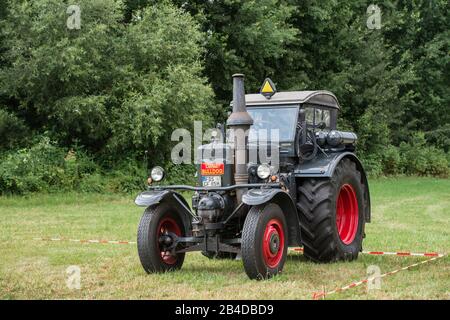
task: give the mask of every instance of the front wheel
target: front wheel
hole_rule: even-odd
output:
[[[245,220],[242,233],[241,248],[242,258],[245,270],[250,279],[267,279],[281,272],[285,262],[287,254],[287,229],[285,217],[282,211],[278,205],[270,203],[264,205],[256,206],[251,208]]]
[[[185,253],[173,253],[170,247],[174,236],[185,236],[185,231],[182,222],[177,212],[166,203],[161,204],[147,209],[144,213],[140,221],[138,229],[137,242],[138,252],[141,263],[144,269],[147,273],[162,272],[170,271],[180,269],[184,261]]]

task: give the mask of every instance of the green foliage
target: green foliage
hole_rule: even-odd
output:
[[[51,138],[68,147],[76,143],[83,146],[103,159],[119,162],[123,159],[142,153],[144,149],[157,150],[162,159],[168,157],[167,148],[170,141],[170,131],[179,127],[189,127],[193,119],[211,121],[207,108],[213,111],[212,92],[201,74],[202,35],[193,19],[189,15],[165,2],[148,7],[137,13],[129,24],[123,24],[123,5],[121,1],[105,0],[94,1],[82,0],[77,2],[81,9],[81,30],[71,30],[66,27],[67,13],[67,4],[57,0],[39,0],[35,1],[9,1],[9,14],[1,23],[1,35],[5,40],[3,44],[5,65],[0,70],[0,95],[12,100],[24,111],[25,121],[31,123],[38,132],[48,131]]]
[[[415,1],[399,1],[395,5],[385,6],[389,14],[385,21],[382,31],[386,43],[395,53],[392,58],[393,63],[400,66],[404,70],[405,74],[409,74],[408,79],[399,85],[401,106],[406,110],[402,116],[402,127],[397,130],[400,134],[399,139],[410,131],[419,131],[430,132],[450,123],[450,113],[443,111],[447,109],[450,103],[450,94],[448,87],[450,80],[450,57],[448,53],[450,49],[450,20],[448,19],[450,7],[447,0],[419,0]]]
[[[433,175],[432,176],[448,177],[450,170],[450,162],[448,162],[447,155],[441,150],[427,144],[423,133],[416,133],[413,137],[410,143],[402,142],[399,148],[401,159],[401,163],[403,170],[406,174]]]
[[[447,178],[450,173],[450,158],[448,153],[431,145],[426,141],[424,133],[418,132],[413,134],[409,142],[402,142],[398,148],[392,145],[387,145],[376,152],[363,155],[362,158],[365,168],[371,176],[390,175],[396,175],[403,174],[410,175],[433,176]]]
[[[196,174],[196,165],[188,165],[184,164],[176,165],[171,163],[167,163],[165,167],[166,173],[167,171],[167,176],[164,182],[166,184],[179,184],[181,183],[194,185],[197,181]]]
[[[366,155],[373,154],[379,154],[390,142],[390,131],[387,125],[386,121],[386,117],[378,108],[378,111],[371,108],[364,113],[358,122],[359,132],[358,150],[360,150],[362,154]]]
[[[191,128],[194,119],[205,121],[205,124],[210,124],[212,119],[211,114],[215,110],[212,101],[212,92],[206,84],[206,79],[200,78],[201,66],[198,60],[202,51],[198,44],[201,40],[202,35],[191,17],[181,11],[165,5],[158,5],[149,7],[142,11],[127,29],[122,40],[126,52],[125,56],[130,58],[127,64],[134,67],[126,73],[125,78],[134,80],[132,85],[123,88],[125,96],[121,108],[117,108],[113,112],[112,138],[109,145],[109,149],[121,151],[129,149],[134,150],[144,149],[150,147],[158,150],[163,159],[168,159],[171,132],[176,128]]]
[[[66,150],[57,146],[51,142],[49,138],[44,136],[39,139],[32,147],[22,149],[7,153],[1,158],[0,167],[0,194],[12,193],[23,194],[30,192],[43,191],[58,191],[79,189],[80,183],[87,177],[98,172],[98,166],[82,151]]]
[[[382,172],[387,175],[396,175],[402,172],[401,163],[401,158],[399,150],[395,147],[391,145],[387,146],[389,147],[383,149],[382,154],[382,158],[381,160],[383,168]]]
[[[295,13],[295,6],[289,5],[286,1],[272,0],[243,0],[209,1],[197,0],[193,1],[173,0],[178,5],[189,12],[197,18],[206,34],[205,38],[206,56],[205,71],[214,89],[217,98],[225,108],[228,104],[232,87],[231,78],[233,73],[246,73],[246,86],[248,90],[254,91],[258,90],[264,77],[270,74],[275,74],[276,65],[287,52],[289,45],[294,42],[299,31],[291,25],[289,20]],[[224,112],[218,116],[225,116]]]
[[[342,107],[339,122],[340,128],[358,133],[358,153],[371,175],[410,174],[448,176],[450,144],[450,89],[450,33],[449,6],[447,0],[383,1],[377,3],[382,11],[381,30],[369,30],[366,25],[368,2],[359,0],[344,1],[244,0],[209,1],[159,0],[80,0],[75,3],[81,7],[81,29],[72,30],[66,27],[68,2],[56,0],[5,0],[0,7],[0,192],[20,193],[71,188],[88,192],[130,192],[143,187],[146,177],[142,162],[144,150],[148,150],[150,165],[163,165],[168,173],[166,183],[193,182],[194,166],[177,166],[170,163],[171,131],[177,128],[191,129],[194,120],[204,120],[203,128],[225,119],[231,96],[231,75],[236,72],[246,73],[246,91],[256,92],[265,76],[273,77],[279,90],[327,89],[335,93]]]
[[[432,143],[437,147],[444,150],[444,151],[449,152],[450,150],[450,123],[446,123],[446,124],[428,132],[425,135],[426,139]]]
[[[383,168],[382,159],[381,155],[377,154],[370,154],[365,156],[361,156],[361,159],[364,166],[364,168],[367,174],[372,177],[378,177],[382,175],[383,175]]]
[[[57,146],[47,136],[41,136],[31,147],[18,150],[4,154],[0,159],[0,194],[26,194],[32,192],[58,192],[63,191],[96,192],[112,192],[129,193],[144,189],[147,177],[146,170],[143,163],[139,163],[131,158],[122,160],[114,169],[107,172],[103,170],[84,152],[80,149],[76,150],[72,149],[67,150]],[[168,166],[168,180],[174,182],[187,181],[188,177],[193,175],[192,168],[182,168],[178,166],[172,167]]]
[[[147,178],[146,171],[144,168],[143,164],[140,165],[130,158],[122,161],[115,167],[115,169],[104,177],[107,181],[107,187],[108,191],[115,192],[121,192],[128,193],[137,191],[141,190],[145,187]]]
[[[3,150],[11,149],[20,145],[23,144],[23,140],[26,135],[27,128],[24,121],[0,106],[0,151]]]

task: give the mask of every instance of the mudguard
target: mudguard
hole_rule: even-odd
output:
[[[176,211],[180,216],[183,222],[187,234],[185,235],[190,236],[191,232],[191,218],[193,215],[188,204],[182,195],[174,191],[170,190],[153,190],[151,191],[145,191],[141,193],[137,196],[135,200],[135,204],[139,206],[144,207],[150,208],[159,204],[165,202],[169,203]]]
[[[267,203],[275,203],[280,206],[281,209],[285,215],[288,229],[288,240],[289,246],[296,246],[301,245],[301,241],[300,226],[296,206],[289,193],[281,189],[272,188],[270,189],[259,189],[251,189],[244,193],[242,197],[242,202],[251,206],[261,205]]]
[[[320,177],[331,178],[333,174],[336,167],[341,160],[345,158],[350,158],[356,165],[358,170],[361,172],[363,181],[366,187],[366,194],[364,195],[367,205],[365,209],[365,214],[366,222],[371,222],[371,215],[370,194],[368,182],[366,174],[361,162],[354,153],[350,152],[341,152],[339,153],[331,153],[326,155],[322,153],[317,155],[317,157],[312,161],[300,165],[294,170],[295,177],[300,178],[307,178]]]

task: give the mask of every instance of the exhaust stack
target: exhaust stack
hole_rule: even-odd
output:
[[[244,83],[244,74],[233,74],[233,105],[232,112],[227,120],[227,125],[231,128],[235,153],[234,163],[235,165],[235,171],[234,176],[235,184],[246,184],[248,180],[247,164],[248,160],[247,147],[247,139],[249,128],[253,124],[253,120],[249,113],[247,112],[246,107]],[[241,203],[242,195],[245,190],[241,189],[237,189],[236,194],[238,202]]]

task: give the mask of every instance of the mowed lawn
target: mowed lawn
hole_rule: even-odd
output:
[[[414,257],[376,256],[361,255],[357,261],[344,263],[317,264],[306,261],[300,253],[290,253],[282,275],[267,281],[252,281],[247,278],[241,261],[224,261],[210,260],[197,253],[187,254],[182,270],[174,273],[147,275],[140,266],[135,245],[115,244],[86,244],[70,242],[49,242],[32,239],[38,237],[60,237],[80,239],[135,240],[137,226],[143,209],[133,205],[134,196],[112,195],[69,194],[65,195],[34,195],[26,197],[0,197],[0,298],[5,299],[287,299],[311,299],[314,292],[333,289],[367,277],[367,267],[377,265],[383,273],[426,259]],[[367,225],[364,250],[396,251],[401,250],[450,252],[450,180],[426,178],[390,178],[370,181],[372,197],[373,222]],[[364,285],[325,297],[331,299],[450,299],[450,261],[448,257],[444,258],[383,278],[380,289],[370,290]],[[69,289],[66,284],[67,277],[66,270],[71,265],[79,266],[81,273],[81,289]]]

